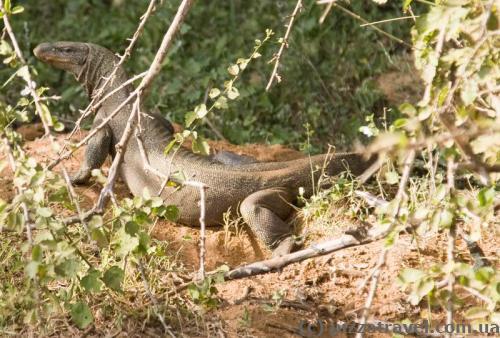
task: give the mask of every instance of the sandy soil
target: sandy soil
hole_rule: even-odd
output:
[[[300,337],[300,321],[305,320],[313,322],[319,318],[329,318],[334,320],[351,321],[359,318],[366,298],[367,290],[363,283],[375,265],[384,243],[379,241],[362,246],[345,249],[328,255],[287,266],[281,271],[225,283],[218,286],[223,302],[221,306],[207,314],[207,328],[219,336],[222,331],[228,337]],[[446,256],[444,239],[439,235],[425,239],[417,244],[409,234],[402,235],[388,255],[387,263],[380,276],[379,287],[371,312],[372,318],[393,322],[408,319],[416,321],[427,317],[427,306],[423,304],[417,307],[409,305],[405,296],[395,282],[396,277],[401,268],[408,267],[425,268],[434,263],[444,261]],[[238,235],[220,228],[210,228],[207,235],[207,271],[226,263],[231,267],[261,259],[269,253],[259,252],[244,232]],[[159,221],[156,226],[154,234],[159,239],[170,241],[173,249],[178,250],[180,259],[187,266],[198,269],[198,254],[197,247],[199,231],[195,228]],[[279,146],[254,145],[236,146],[223,142],[211,142],[212,148],[218,150],[224,149],[256,157],[259,161],[283,160],[301,157],[301,153]],[[51,152],[48,141],[37,138],[36,126],[21,132],[30,134],[25,149],[39,160],[45,161]],[[496,261],[499,253],[498,238],[494,234],[486,234],[480,245],[488,256]],[[81,195],[85,205],[89,206],[97,197],[100,187],[96,184],[86,187],[77,187],[77,193]],[[0,197],[7,200],[12,196],[9,173],[5,171],[0,177]],[[81,162],[82,150],[64,164],[73,173]],[[459,241],[457,256],[466,261],[470,260],[464,243]],[[272,296],[281,292],[283,301],[280,306],[273,307]],[[129,193],[120,181],[117,188],[119,195],[125,196]],[[441,313],[432,317],[435,323],[444,321]],[[372,337],[385,337],[391,335],[377,334]],[[59,135],[61,141],[65,135]],[[350,222],[338,222],[345,225]],[[192,240],[186,241],[187,236]]]

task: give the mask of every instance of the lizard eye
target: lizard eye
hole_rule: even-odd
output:
[[[63,48],[63,52],[67,53],[71,53],[72,52],[72,48],[68,47],[64,47],[66,48]]]

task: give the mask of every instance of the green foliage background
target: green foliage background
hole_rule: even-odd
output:
[[[357,129],[366,122],[363,116],[381,111],[384,102],[374,83],[374,78],[391,66],[391,56],[405,51],[405,47],[366,27],[359,27],[360,22],[334,9],[322,26],[317,23],[324,8],[306,0],[304,9],[293,27],[289,49],[285,51],[280,70],[283,82],[273,87],[269,94],[264,89],[274,65],[266,63],[279,48],[277,39],[283,36],[288,18],[295,5],[295,1],[254,1],[232,0],[200,2],[195,5],[182,29],[182,35],[171,52],[160,77],[156,81],[148,106],[174,121],[182,123],[184,114],[203,101],[207,88],[221,85],[227,78],[227,67],[237,59],[248,55],[256,38],[263,38],[266,27],[276,31],[275,40],[262,51],[263,57],[253,62],[238,86],[242,97],[226,111],[210,118],[223,135],[234,143],[257,142],[284,143],[296,146],[305,138],[304,124],[308,123],[315,132],[312,141],[317,150],[328,143],[345,146],[358,136]],[[26,55],[32,55],[31,51],[39,42],[62,40],[95,42],[121,53],[137,26],[139,18],[147,7],[148,1],[57,0],[45,2],[27,0],[18,2],[25,7],[25,12],[14,20],[14,30],[19,33],[19,40]],[[179,1],[165,1],[149,21],[136,49],[127,64],[128,71],[132,74],[144,71],[152,60],[164,32]],[[85,93],[68,74],[54,70],[31,59],[40,72],[39,85],[50,86],[54,95],[62,95],[62,99],[51,110],[61,116],[77,115],[86,102]],[[400,3],[394,2],[379,7],[370,2],[358,1],[351,4],[352,10],[372,22],[402,15]],[[402,20],[381,26],[388,32],[409,41],[409,24]],[[11,75],[8,69],[0,71],[0,81]],[[207,128],[206,137],[217,137]]]
[[[349,199],[350,213],[360,220],[371,215],[370,223],[384,233],[385,243],[378,262],[385,262],[387,254],[411,224],[415,239],[424,238],[442,246],[437,234],[447,237],[446,257],[437,254],[435,264],[419,263],[402,270],[397,281],[408,294],[410,306],[427,307],[428,314],[447,312],[447,326],[462,316],[474,325],[486,322],[500,324],[500,277],[496,257],[485,257],[496,265],[487,266],[471,255],[472,265],[456,241],[479,242],[498,238],[498,169],[500,141],[498,87],[500,71],[498,0],[431,1],[412,29],[416,65],[427,88],[418,104],[403,103],[396,111],[402,115],[384,130],[376,128],[371,117],[380,113],[383,100],[374,87],[374,78],[392,67],[392,60],[405,50],[334,10],[323,27],[316,24],[322,10],[309,2],[296,24],[281,73],[285,81],[268,94],[263,91],[272,66],[265,63],[279,47],[268,43],[262,57],[251,63],[238,86],[243,98],[211,118],[232,142],[267,141],[297,144],[304,140],[304,123],[309,122],[319,145],[328,140],[343,145],[356,136],[359,125],[369,122],[365,130],[378,134],[366,151],[387,156],[386,166],[374,182],[364,185],[365,192],[379,206],[369,209],[368,202],[353,194],[352,181],[338,178],[330,189],[304,201],[306,213],[319,217],[341,197]],[[164,296],[177,287],[173,278],[160,278],[167,271],[187,272],[168,244],[148,236],[158,217],[176,220],[177,209],[148,194],[123,199],[103,216],[94,215],[85,226],[65,226],[61,210],[75,214],[77,207],[60,175],[48,170],[23,150],[20,136],[10,127],[14,119],[24,120],[24,109],[34,109],[22,90],[31,79],[28,67],[18,64],[3,35],[0,39],[0,53],[8,66],[0,69],[0,81],[10,80],[0,93],[0,155],[5,149],[13,161],[0,160],[0,172],[9,165],[14,173],[12,187],[16,194],[8,201],[0,200],[0,261],[4,262],[0,283],[0,332],[59,334],[65,317],[82,330],[95,322],[97,333],[112,325],[129,331],[123,320],[131,318],[144,327],[155,314],[168,333],[167,323],[182,319],[191,326],[206,311],[192,305],[217,306],[217,282],[222,282],[227,267],[221,266],[217,275],[187,289],[194,303],[168,297],[157,307],[150,292]],[[210,85],[219,88],[228,77],[227,66],[250,54],[255,38],[262,37],[266,27],[276,31],[275,40],[283,35],[283,25],[295,2],[246,2],[237,0],[205,4],[197,2],[147,104],[175,121],[184,121],[185,113],[201,103]],[[91,41],[121,51],[148,2],[106,1],[24,1],[25,12],[5,1],[1,14],[8,13],[26,55],[40,41],[69,40]],[[37,85],[49,85],[55,94],[62,93],[63,99],[50,108],[63,118],[74,118],[87,99],[75,81],[30,59],[40,72]],[[176,5],[165,2],[153,18],[127,66],[132,74],[147,68]],[[353,11],[371,21],[400,16],[398,7],[353,3]],[[383,27],[397,36],[408,38],[407,32],[395,22]],[[376,291],[381,264],[372,269],[370,290]],[[420,311],[411,311],[408,319],[414,319]],[[272,295],[277,304],[284,296]],[[32,97],[45,94],[43,87]],[[405,0],[403,6],[417,6]]]

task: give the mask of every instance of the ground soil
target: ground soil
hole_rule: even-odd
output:
[[[303,320],[314,322],[319,318],[326,318],[348,322],[359,318],[367,295],[367,288],[364,283],[374,266],[384,245],[382,240],[365,245],[346,249],[324,256],[289,265],[280,271],[235,281],[230,281],[218,286],[223,303],[218,308],[207,313],[206,327],[214,336],[241,337],[296,337],[301,335],[300,324]],[[411,306],[395,281],[400,269],[406,267],[425,268],[434,263],[445,261],[446,249],[444,238],[439,234],[425,239],[417,244],[409,234],[401,236],[388,255],[387,262],[381,273],[377,292],[371,311],[371,318],[393,322],[409,319],[417,321],[428,316],[427,305]],[[210,228],[207,235],[207,271],[226,263],[232,267],[262,259],[269,254],[256,249],[245,233],[236,235],[221,228]],[[171,242],[173,250],[177,250],[183,263],[194,270],[198,269],[198,247],[199,231],[195,228],[161,221],[156,224],[154,233],[156,238]],[[283,160],[301,157],[300,153],[281,146],[257,145],[234,146],[224,142],[211,142],[212,149],[219,150],[224,149],[256,157],[259,161]],[[40,139],[40,127],[34,126],[21,131],[32,141],[27,141],[25,149],[40,161],[47,161],[52,152],[47,139]],[[491,260],[497,262],[499,252],[497,235],[492,232],[485,235],[479,244]],[[100,187],[96,184],[76,189],[87,208],[97,198]],[[9,171],[4,171],[0,177],[0,198],[8,199],[13,195]],[[79,150],[65,165],[69,172],[75,172],[81,162],[83,152]],[[464,244],[459,240],[457,257],[465,261],[471,261]],[[127,197],[128,193],[123,183],[118,182],[118,194]],[[443,323],[443,315],[438,313],[432,317],[434,323]],[[279,307],[272,299],[278,292],[283,295]],[[338,234],[342,232],[342,227],[350,223],[345,219],[339,222]],[[372,337],[389,337],[389,334],[373,334]],[[63,139],[65,135],[58,135],[59,140]],[[328,333],[324,333],[322,337],[329,337]]]

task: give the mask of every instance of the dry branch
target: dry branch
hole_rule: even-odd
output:
[[[367,229],[363,226],[347,232],[338,238],[318,243],[311,246],[305,249],[301,250],[282,256],[256,262],[233,269],[225,274],[225,280],[238,279],[266,273],[280,269],[290,264],[302,261],[311,258],[323,255],[345,248],[358,245],[365,244],[384,237],[387,234],[386,229],[378,229],[378,228],[366,230]]]
[[[134,128],[134,124],[140,109],[140,102],[145,96],[145,91],[149,88],[153,81],[160,71],[162,63],[179,28],[194,0],[183,0],[179,7],[177,12],[172,22],[164,36],[161,44],[153,61],[145,76],[135,91],[131,94],[127,100],[134,96],[136,99],[122,136],[119,142],[116,146],[116,155],[112,163],[109,173],[107,182],[101,191],[96,207],[97,212],[103,210],[107,198],[112,194],[118,171],[123,159],[124,152]]]
[[[286,32],[284,37],[282,40],[280,48],[278,52],[275,57],[275,63],[274,68],[268,83],[266,87],[266,91],[269,91],[274,80],[276,79],[278,83],[281,81],[280,77],[278,73],[278,69],[280,62],[281,57],[285,47],[288,48],[288,39],[296,16],[302,7],[302,0],[298,0],[294,10],[290,17],[290,19],[288,23]]]
[[[0,0],[0,13],[2,13],[3,22],[8,35],[14,48],[15,54],[21,63],[27,70],[26,75],[22,77],[25,81],[30,95],[33,99],[36,111],[39,116],[45,131],[45,136],[47,136],[53,148],[59,148],[60,146],[51,132],[49,125],[49,121],[46,121],[41,102],[41,100],[37,92],[35,83],[32,79],[29,67],[23,55],[16,38],[9,20],[8,15],[5,10],[3,0]],[[78,215],[81,223],[85,224],[84,220],[81,216],[81,208],[72,188],[68,173],[65,167],[62,166],[63,177],[71,197],[73,203],[78,211]],[[27,208],[25,204],[23,204],[23,209],[27,223],[29,221]],[[29,225],[27,227],[27,234],[29,239],[31,240],[31,229]]]
[[[339,9],[343,12],[352,17],[362,22],[378,32],[395,41],[408,47],[413,49],[414,47],[410,44],[403,40],[383,30],[376,26],[371,24],[370,22],[359,15],[353,12],[338,4],[336,0],[318,0],[317,3],[318,5],[327,4],[330,8],[330,6],[334,6]],[[328,6],[326,11],[325,9],[325,13],[329,12]]]
[[[369,292],[364,305],[360,321],[363,325],[367,323],[368,318],[373,301],[377,290],[380,272],[386,262],[387,254],[391,247],[384,247],[381,252],[377,264],[371,274],[371,282]],[[393,231],[396,225],[398,216],[403,199],[413,163],[415,159],[416,151],[412,149],[408,154],[403,165],[403,170],[401,180],[395,198],[398,204],[396,210],[392,216],[393,219],[390,225],[387,234]],[[355,338],[362,338],[365,332],[358,332]]]
[[[144,28],[146,22],[153,12],[154,11],[157,0],[151,0],[145,13],[141,16],[141,20],[128,45],[124,52],[120,57],[118,62],[115,66],[110,75],[106,78],[104,83],[93,96],[90,103],[85,110],[81,112],[81,116],[77,121],[74,127],[67,138],[70,139],[79,128],[83,119],[98,109],[98,107],[114,93],[137,79],[138,75],[129,80],[101,99],[102,93],[114,78],[118,69],[119,69],[130,54]],[[62,148],[60,153],[65,150]],[[144,74],[144,73],[139,75],[140,76]]]

